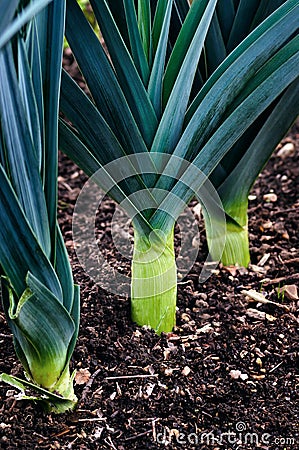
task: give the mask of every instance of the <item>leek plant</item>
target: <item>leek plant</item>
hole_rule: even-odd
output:
[[[184,0],[90,0],[91,4],[106,46],[105,50],[86,20],[76,0],[67,0],[66,36],[88,86],[90,95],[86,95],[67,74],[63,72],[60,107],[67,120],[60,120],[60,145],[63,151],[89,175],[104,172],[111,162],[122,159],[116,175],[112,170],[106,174],[114,183],[105,191],[128,211],[134,227],[134,250],[132,264],[131,297],[132,317],[139,325],[148,325],[159,333],[171,331],[175,323],[176,291],[176,270],[173,239],[175,221],[188,203],[206,182],[207,177],[211,177],[223,201],[228,222],[227,231],[229,237],[223,260],[246,265],[248,261],[247,249],[246,212],[248,190],[272,150],[296,116],[298,106],[294,100],[298,90],[299,62],[299,45],[298,28],[299,0],[288,0],[283,3],[264,0],[193,0],[191,6]],[[211,237],[210,229],[223,227],[223,220],[216,207],[214,216],[206,214],[208,240],[223,240],[225,236]],[[96,176],[96,182],[104,188],[106,181]],[[144,154],[149,162],[143,167]],[[251,22],[244,28],[245,18]],[[129,163],[122,162],[125,155]],[[120,172],[124,177],[118,182]]]
[[[73,378],[70,374],[69,363],[77,337],[79,322],[79,287],[74,285],[69,261],[57,220],[58,108],[65,12],[65,4],[59,0],[21,2],[14,0],[4,0],[0,6],[0,152],[0,261],[2,297],[5,314],[13,335],[15,350],[25,370],[26,380],[2,373],[0,379],[21,390],[21,398],[29,398],[41,402],[50,411],[58,413],[74,408],[77,400],[73,388]]]
[[[280,141],[285,135],[299,113],[298,97],[299,93],[298,80],[289,85],[262,113],[232,146],[229,151],[211,174],[210,178],[218,192],[225,212],[226,226],[226,240],[221,260],[224,265],[234,265],[247,266],[250,261],[247,222],[248,197],[251,187],[269,158]],[[245,0],[219,0],[206,38],[204,51],[199,64],[193,89],[193,94],[202,89],[202,93],[195,98],[186,115],[185,125],[189,122],[211,84],[221,77],[228,64],[234,64],[233,55],[229,56],[240,43],[240,48],[233,53],[239,54],[243,45],[242,41],[265,19],[284,3],[284,0],[269,1]],[[188,11],[188,0],[177,1],[177,6],[174,18],[175,26],[170,40],[175,43],[176,30],[181,28]],[[213,114],[213,123],[209,124],[209,116],[207,116],[205,131],[202,135],[199,147],[207,140],[207,136],[220,126],[226,116]],[[238,90],[238,105],[246,98],[248,82],[244,79],[241,83],[234,77],[231,84]],[[211,245],[211,227],[219,227],[219,216],[207,216],[204,211],[209,248]],[[256,78],[256,86],[264,81],[262,76]],[[214,106],[219,102],[219,97],[214,99]],[[285,52],[291,47],[286,47]],[[224,96],[222,103],[226,101]],[[219,104],[219,110],[223,106]]]

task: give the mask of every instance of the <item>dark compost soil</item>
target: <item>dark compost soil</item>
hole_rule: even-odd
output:
[[[248,270],[219,267],[204,284],[198,284],[198,277],[207,253],[204,232],[201,232],[200,254],[189,275],[181,280],[178,287],[177,325],[173,333],[160,336],[131,322],[129,301],[126,296],[109,294],[96,285],[81,268],[73,248],[71,225],[74,204],[86,178],[82,172],[64,156],[60,155],[59,201],[59,220],[71,258],[76,282],[81,286],[82,311],[79,338],[72,360],[72,368],[77,370],[75,390],[79,400],[78,408],[74,413],[58,416],[45,414],[35,405],[29,402],[15,400],[16,391],[0,383],[0,449],[103,449],[134,450],[166,448],[173,449],[299,449],[298,358],[299,343],[298,328],[298,300],[295,287],[299,280],[298,230],[299,128],[295,125],[282,144],[295,143],[295,150],[276,151],[254,186],[249,204],[249,222],[251,257],[252,263]],[[0,371],[23,377],[21,366],[15,356],[10,332],[1,308],[0,315]],[[114,213],[114,203],[107,198],[102,203],[98,219],[98,236],[111,261],[117,260],[111,238],[111,220]],[[259,302],[241,292],[250,288],[263,295],[266,302]],[[284,295],[276,291],[287,285]]]

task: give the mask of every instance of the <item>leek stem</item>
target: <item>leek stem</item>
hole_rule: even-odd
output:
[[[233,266],[248,267],[250,260],[249,248],[248,229],[247,202],[235,203],[235,207],[225,207],[225,224],[219,217],[219,215],[208,215],[206,211],[203,210],[209,251],[213,260],[216,261],[220,261],[225,266]]]
[[[170,332],[173,328],[175,324],[177,284],[177,274],[174,249],[174,229],[166,237],[161,230],[157,230],[148,236],[144,235],[136,226],[134,229],[134,248],[132,264],[131,299],[131,306],[132,320],[141,326],[148,326],[155,330],[159,335],[162,332]]]

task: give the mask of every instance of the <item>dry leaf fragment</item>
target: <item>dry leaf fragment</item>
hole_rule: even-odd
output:
[[[291,300],[298,300],[298,293],[297,286],[293,284],[291,285],[286,285],[281,288],[278,288],[276,289],[279,295],[284,293],[287,298]]]
[[[75,380],[76,384],[81,385],[85,384],[89,381],[91,374],[89,370],[87,369],[79,369],[76,374],[75,376]]]
[[[248,198],[249,202],[250,201],[256,200],[257,196],[255,195],[249,195]]]
[[[223,269],[225,271],[229,273],[230,273],[231,276],[236,277],[238,272],[238,267],[231,265],[229,266],[224,266]]]
[[[260,367],[262,367],[263,364],[261,358],[259,357],[257,358],[256,359],[256,364]]]
[[[144,395],[144,398],[149,398],[151,396],[156,385],[154,383],[151,383],[147,384],[145,391],[146,391]]]
[[[243,381],[245,381],[249,378],[247,374],[243,374],[243,372],[240,376],[240,379]]]
[[[171,352],[171,350],[167,349],[166,350],[165,349],[163,353],[164,359],[164,360],[168,360],[170,356]]]
[[[263,223],[262,226],[264,229],[271,229],[273,225],[273,222],[269,220],[268,221]]]
[[[211,324],[209,323],[206,324],[202,327],[196,330],[196,334],[205,333],[211,332],[214,331],[214,330]]]

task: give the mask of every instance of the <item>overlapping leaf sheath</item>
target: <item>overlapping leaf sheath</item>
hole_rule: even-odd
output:
[[[73,380],[69,370],[69,363],[77,337],[79,322],[79,288],[74,286],[68,257],[57,222],[57,196],[58,108],[65,9],[65,3],[53,0],[46,8],[39,12],[49,1],[32,2],[23,10],[21,2],[7,2],[6,21],[0,24],[0,41],[4,43],[0,51],[0,215],[0,257],[2,296],[5,313],[12,331],[16,352],[25,369],[26,381],[3,373],[1,379],[20,389],[24,397],[40,400],[49,411],[60,412],[74,408],[77,400],[73,388]],[[6,42],[3,36],[13,36],[13,40]],[[16,30],[26,23],[20,32]]]

